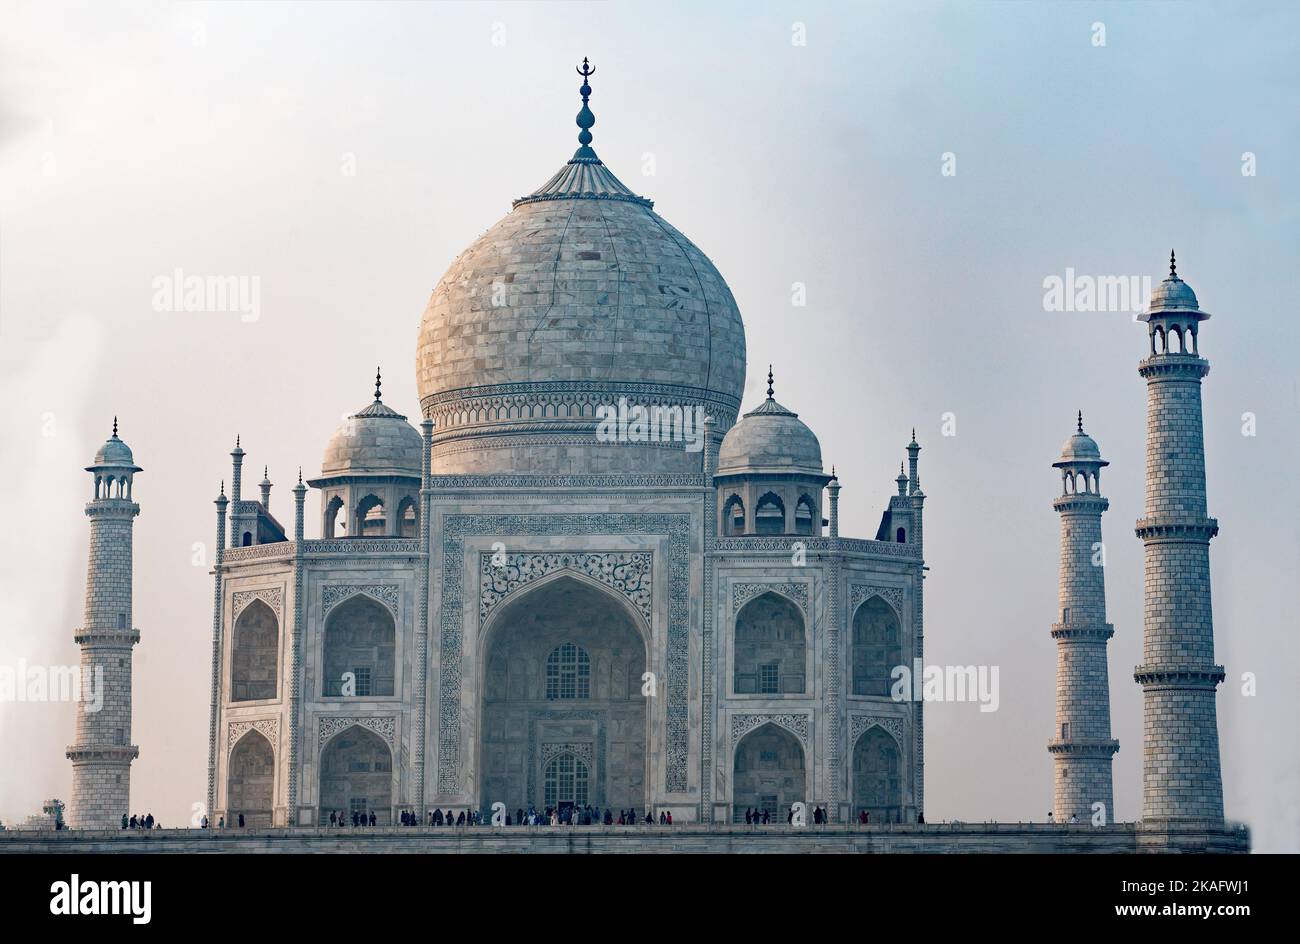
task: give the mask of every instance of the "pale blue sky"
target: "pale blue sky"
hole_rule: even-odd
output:
[[[1001,710],[939,705],[927,710],[927,818],[1042,819],[1050,805],[1057,535],[1054,459],[1078,408],[1109,460],[1107,540],[1117,815],[1140,813],[1141,698],[1130,672],[1141,656],[1141,552],[1131,529],[1142,505],[1145,390],[1136,370],[1145,335],[1126,313],[1046,313],[1042,280],[1066,272],[1163,277],[1169,247],[1213,318],[1200,336],[1213,369],[1204,386],[1210,508],[1223,529],[1212,550],[1217,642],[1229,678],[1218,695],[1228,816],[1251,822],[1258,850],[1300,849],[1297,668],[1296,350],[1300,17],[1292,4],[1162,4],[349,4],[7,5],[0,32],[0,406],[7,527],[0,549],[0,661],[75,662],[85,563],[87,462],[117,413],[141,466],[136,544],[136,711],[133,804],[177,824],[204,794],[211,586],[206,567],[191,566],[191,544],[212,541],[212,500],[237,431],[256,470],[268,462],[282,508],[298,463],[310,476],[339,417],[366,403],[374,364],[385,365],[385,400],[415,416],[414,333],[429,292],[452,258],[573,153],[578,61],[592,57],[595,148],[614,171],[708,254],[731,284],[747,323],[750,405],[774,361],[778,398],[810,423],[842,478],[843,533],[872,537],[912,426],[917,428],[927,502],[927,660],[1001,666]],[[11,822],[68,790],[69,706],[0,705],[0,818]],[[261,317],[154,313],[149,282],[175,269],[261,277]],[[1259,695],[1242,697],[1238,678],[1257,672]],[[808,307],[790,306],[793,282],[807,285]],[[1240,435],[1245,411],[1257,414],[1258,436]],[[957,176],[939,174],[943,152],[956,154]],[[940,436],[943,413],[956,414],[957,436]],[[1245,151],[1257,155],[1258,176],[1240,174]],[[793,23],[806,24],[807,46],[791,45]],[[1095,22],[1105,23],[1106,46],[1092,45]]]

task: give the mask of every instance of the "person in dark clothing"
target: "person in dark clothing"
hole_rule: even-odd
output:
[[[133,830],[137,828],[138,824],[136,815],[131,815],[129,822],[129,828]]]
[[[238,824],[239,828],[245,828],[245,819],[243,813],[241,812],[238,817]]]
[[[917,821],[918,825],[925,825],[925,819],[923,813],[918,813]]]
[[[121,820],[121,828],[124,830],[128,828],[128,816],[125,814],[123,814]]]
[[[607,826],[612,825],[612,813],[610,809],[606,808],[604,812],[604,816],[603,823]]]
[[[376,814],[372,811],[370,811],[369,816],[369,826],[374,827],[376,824]]]
[[[764,808],[763,815],[763,825],[770,825],[770,811]]]
[[[355,829],[358,825],[358,814],[356,810],[353,810],[351,814],[351,824]]]

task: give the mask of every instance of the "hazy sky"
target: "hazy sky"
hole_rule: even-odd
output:
[[[1251,823],[1257,850],[1300,850],[1297,644],[1297,279],[1300,14],[1291,4],[539,4],[8,4],[0,21],[0,476],[5,536],[0,545],[0,665],[75,663],[84,589],[90,459],[117,415],[140,466],[135,544],[135,708],[132,807],[179,826],[205,793],[212,579],[194,544],[211,554],[214,499],[238,431],[254,483],[267,462],[283,513],[298,464],[310,477],[339,418],[367,403],[375,364],[385,365],[385,400],[415,418],[415,330],[431,289],[456,254],[565,162],[575,146],[576,62],[592,57],[596,148],[609,167],[708,254],[731,284],[747,323],[749,408],[761,395],[767,362],[775,362],[777,396],[815,429],[842,482],[842,534],[872,537],[914,424],[926,494],[926,658],[933,663],[1000,665],[1001,710],[938,704],[927,708],[927,819],[1042,819],[1050,807],[1058,540],[1054,460],[1079,408],[1105,455],[1107,568],[1117,816],[1140,815],[1141,696],[1131,670],[1141,659],[1141,545],[1132,533],[1142,502],[1146,387],[1135,371],[1147,340],[1128,312],[1046,312],[1043,280],[1067,274],[1163,277],[1170,246],[1212,319],[1201,331],[1210,512],[1222,525],[1211,551],[1218,657],[1229,673],[1218,698],[1227,816]],[[0,819],[10,823],[69,793],[73,705],[0,703]],[[260,279],[260,317],[154,311],[152,280],[175,271]],[[807,307],[791,306],[792,284],[806,285]],[[1243,672],[1256,673],[1257,695],[1242,695]],[[1256,414],[1257,436],[1241,435],[1245,412]],[[944,413],[955,414],[956,436],[940,435]]]

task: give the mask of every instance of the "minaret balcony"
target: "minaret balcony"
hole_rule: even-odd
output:
[[[1080,756],[1109,757],[1118,752],[1120,746],[1118,740],[1111,738],[1071,738],[1049,740],[1048,745],[1049,754],[1066,754]]]

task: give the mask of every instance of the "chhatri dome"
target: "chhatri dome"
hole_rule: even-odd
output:
[[[1083,431],[1081,410],[1079,411],[1076,430],[1063,444],[1060,457],[1053,465],[1059,467],[1073,463],[1097,463],[1103,466],[1110,465],[1101,459],[1101,454],[1098,446],[1094,439]]]
[[[812,430],[795,414],[774,400],[773,376],[769,367],[767,399],[755,409],[747,413],[725,436],[719,450],[717,472],[721,475],[742,472],[801,472],[819,475],[823,472],[820,444]]]
[[[356,475],[420,476],[422,440],[419,432],[401,415],[382,402],[380,376],[376,373],[374,401],[348,418],[330,438],[321,463],[321,478]]]
[[[653,210],[653,202],[632,192],[605,166],[592,147],[591,69],[584,59],[577,152],[535,192],[515,200],[511,212],[462,252],[436,285],[420,322],[417,377],[422,412],[436,421],[433,472],[526,472],[699,471],[700,455],[674,443],[604,443],[596,440],[597,408],[627,399],[630,405],[686,407],[695,416],[712,415],[720,433],[730,427],[738,412],[745,374],[745,338],[740,313],[725,280],[703,252]]]

